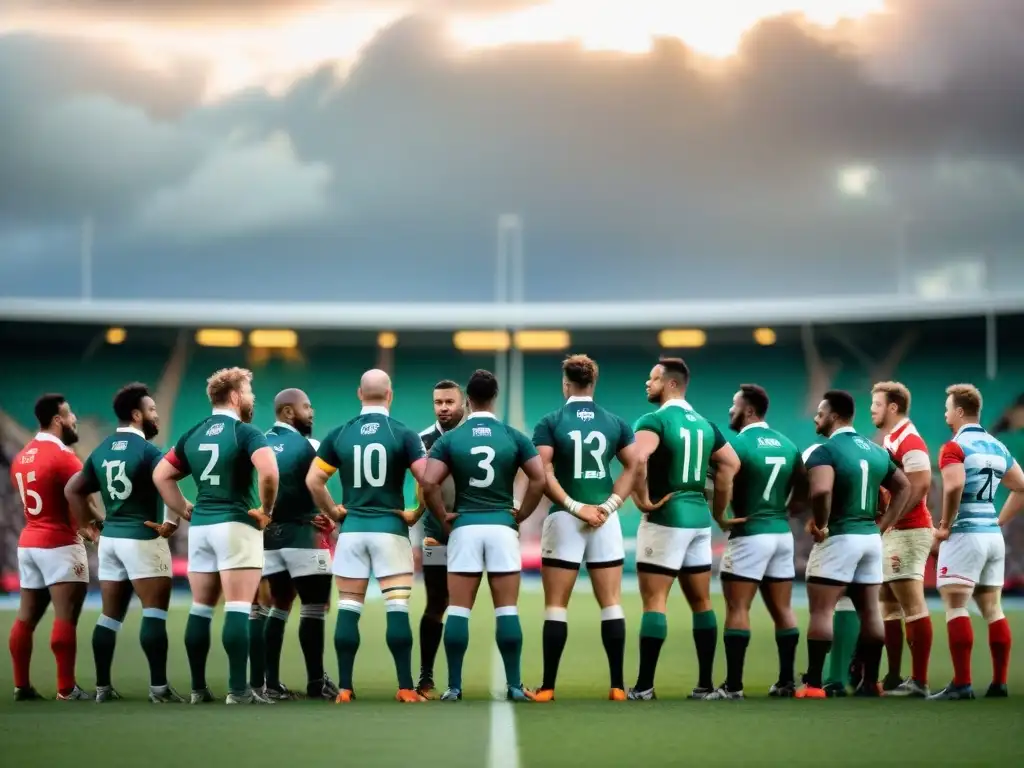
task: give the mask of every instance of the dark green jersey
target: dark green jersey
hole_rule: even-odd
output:
[[[323,535],[311,524],[318,511],[306,484],[306,476],[317,453],[310,441],[289,425],[278,422],[264,435],[275,454],[279,472],[279,486],[273,513],[273,519],[264,532],[264,549],[298,548],[303,549],[317,549],[323,547]]]
[[[800,452],[790,440],[761,421],[745,427],[730,441],[740,460],[740,469],[734,480],[732,500],[733,516],[747,518],[747,523],[731,528],[730,537],[771,533],[790,533],[788,501],[796,475],[795,471],[800,460]]]
[[[469,524],[488,524],[515,527],[513,487],[518,471],[528,460],[537,455],[537,451],[526,436],[500,421],[491,413],[480,412],[471,414],[461,426],[443,435],[432,447],[429,457],[445,462],[455,483],[455,510],[460,516],[452,523],[455,528]]]
[[[447,536],[442,527],[430,511],[426,510],[422,516],[424,538],[431,538],[442,544],[447,544]],[[445,432],[439,423],[435,421],[435,424],[419,433],[425,449],[429,452],[437,441]],[[442,484],[442,497],[447,509],[454,509],[455,497],[455,488],[454,481],[450,475]]]
[[[553,449],[552,465],[556,479],[571,499],[584,504],[598,505],[606,501],[612,492],[614,482],[611,472],[611,462],[622,450],[635,441],[633,430],[619,418],[593,402],[591,397],[571,397],[562,408],[546,415],[536,426],[533,437],[535,447],[547,446]],[[561,507],[553,506],[551,511],[558,511]]]
[[[878,534],[879,530],[876,523],[877,505],[880,486],[898,469],[891,455],[884,449],[854,431],[852,427],[844,427],[835,431],[829,439],[804,451],[804,462],[808,470],[822,466],[831,466],[834,472],[830,517],[828,523],[829,535],[858,534]]]
[[[331,431],[324,440],[317,454],[318,463],[326,472],[338,471],[343,493],[343,504],[348,512],[341,525],[341,533],[370,532],[390,533],[408,537],[408,527],[399,514],[405,507],[404,489],[406,474],[412,464],[426,455],[418,434],[389,416],[386,408],[366,405],[358,417]]]
[[[705,481],[711,456],[726,444],[724,437],[715,425],[695,412],[686,401],[681,399],[668,401],[657,410],[641,417],[634,426],[635,432],[648,431],[660,436],[659,445],[648,461],[647,485],[651,502],[657,502],[667,494],[672,494],[672,498],[664,505],[648,515],[649,522],[669,527],[686,528],[703,528],[711,526],[711,514],[705,495]]]
[[[130,427],[121,427],[113,434],[103,439],[83,464],[82,473],[88,493],[99,492],[106,512],[102,535],[114,538],[153,539],[159,534],[145,526],[145,522],[160,522],[163,518],[163,502],[152,480],[153,471],[163,455],[159,448],[146,440],[142,432]]]
[[[258,508],[260,504],[256,483],[256,474],[251,458],[256,451],[267,446],[266,438],[256,427],[241,421],[234,412],[223,409],[215,409],[212,414],[185,433],[178,441],[173,451],[172,463],[181,471],[192,476],[198,489],[190,525],[208,525],[226,522],[242,522],[258,528],[258,523],[248,515],[248,510]]]

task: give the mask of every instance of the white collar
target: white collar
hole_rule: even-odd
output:
[[[664,403],[659,410],[669,407],[680,407],[689,410],[693,410],[692,406],[683,398],[673,398]]]
[[[855,433],[856,430],[851,426],[846,426],[835,429],[829,439],[836,437],[834,436],[845,433]]]
[[[966,423],[959,428],[954,436],[954,438],[959,436],[965,431],[971,428],[984,431],[979,423]]]
[[[34,439],[38,441],[52,442],[63,448],[68,448],[61,439],[47,432],[41,432],[43,431],[37,433]]]
[[[212,413],[213,416],[225,416],[233,419],[236,421],[240,421],[240,415],[235,410],[228,408],[213,408]]]
[[[891,435],[895,433],[901,429],[910,422],[909,417],[904,417],[893,426],[891,430],[889,430],[888,434]]]
[[[755,428],[760,428],[769,429],[767,422],[761,421],[759,422],[749,424],[741,429],[739,433],[740,435],[748,430]]]
[[[571,396],[566,400],[566,404],[569,404],[577,402],[593,402],[593,396]]]
[[[146,439],[144,432],[134,427],[130,426],[123,427],[118,427],[115,432],[122,433],[131,433],[143,438]]]
[[[374,414],[379,415],[388,416],[389,414],[387,407],[375,405],[364,405],[361,410],[360,415]]]
[[[467,418],[469,419],[480,418],[484,418],[497,419],[497,417],[494,413],[490,412],[471,412]]]
[[[298,433],[298,430],[293,426],[284,422],[279,421],[275,421],[272,428],[281,428],[292,431]]]

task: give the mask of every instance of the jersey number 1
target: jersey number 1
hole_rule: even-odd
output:
[[[684,428],[680,428],[680,435],[683,441],[683,454],[682,481],[684,484],[690,482],[703,481],[704,475],[701,470],[701,463],[703,456],[703,452],[704,432],[698,430],[696,433],[696,452],[691,451],[691,445],[692,439],[690,430]],[[691,460],[691,453],[693,456],[693,470],[692,479],[689,475]]]

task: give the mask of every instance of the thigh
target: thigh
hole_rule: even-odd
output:
[[[520,573],[516,572],[488,573],[488,580],[493,602],[495,608],[517,606],[521,580]]]
[[[399,577],[408,577],[410,585],[414,569],[413,554],[410,540],[405,536],[388,533],[367,533],[372,573],[378,580]]]
[[[252,603],[256,597],[262,577],[262,567],[251,567],[249,568],[235,568],[221,572],[220,576],[225,602],[229,603],[238,602]]]
[[[518,533],[511,528],[499,525],[490,525],[484,535],[484,568],[490,574],[519,574],[521,570],[521,554]],[[515,583],[518,585],[518,576]],[[518,595],[518,586],[516,588]]]
[[[133,587],[130,581],[125,580],[121,581],[100,580],[102,614],[118,621],[123,621],[128,609],[133,592]]]
[[[54,610],[55,619],[66,621],[77,624],[87,593],[87,583],[76,581],[64,581],[50,585],[49,590]]]
[[[484,570],[484,546],[481,531],[482,525],[471,525],[467,524],[455,529],[449,538],[447,549],[448,564],[447,568],[448,574],[462,574],[472,576],[480,576]],[[449,591],[451,596],[452,581],[449,577]]]
[[[346,533],[342,532],[338,537],[334,555],[332,572],[337,578],[363,580],[368,579],[371,573],[371,556],[364,533]]]
[[[601,567],[588,568],[593,591],[600,608],[605,608],[621,604],[621,593],[623,569],[622,565],[609,566],[602,563]]]
[[[188,580],[194,603],[206,606],[215,606],[219,602],[222,592],[220,574],[216,572],[190,571],[188,573]]]
[[[621,567],[624,562],[625,549],[620,520],[617,512],[611,514],[603,525],[584,534],[585,540],[585,548],[584,557],[589,571],[604,568],[610,568]]]
[[[972,590],[980,577],[987,558],[981,548],[976,534],[952,533],[946,541],[940,543],[937,562],[937,584],[939,588],[958,585]]]
[[[682,529],[663,526],[643,520],[638,528],[636,543],[636,561],[638,573],[650,573],[668,576],[673,582],[682,567],[688,543],[693,529]]]
[[[986,539],[985,544],[986,556],[984,564],[981,569],[977,583],[978,587],[1003,588],[1005,580],[1005,542],[1001,533],[993,534],[980,534]]]
[[[426,596],[425,613],[436,618],[441,619],[448,605],[448,597],[447,568],[432,564],[423,566],[423,577]]]
[[[542,566],[578,569],[585,557],[587,541],[587,529],[593,530],[585,523],[564,510],[549,513],[543,524],[541,539]]]
[[[449,603],[451,607],[472,608],[482,579],[482,574],[460,573],[449,571],[447,575],[449,599]],[[450,538],[448,546],[452,544]]]
[[[49,590],[45,588],[28,588],[22,587],[19,592],[19,603],[17,618],[34,629],[44,615],[51,602]]]
[[[138,595],[143,608],[154,608],[166,611],[169,606],[172,584],[172,579],[168,576],[151,577],[132,580],[131,584],[134,590]]]
[[[668,575],[664,573],[653,571],[638,571],[638,586],[640,593],[644,612],[653,612],[666,613],[669,594],[676,579],[676,575]]]
[[[330,602],[332,577],[328,575],[313,575],[297,577],[289,582],[289,589],[293,589],[292,596],[297,593],[303,605],[325,605]],[[274,599],[275,607],[283,608],[285,596],[283,592],[283,584],[280,601],[277,592],[272,581],[272,591],[274,591]],[[290,598],[286,605],[291,606]]]
[[[859,555],[851,583],[859,585],[880,585],[883,579],[882,568],[882,549],[881,536],[877,534],[868,534],[859,536],[860,541],[852,542],[857,548]],[[875,590],[875,603],[877,603],[877,590]]]
[[[128,570],[119,553],[118,546],[119,539],[101,535],[97,549],[98,577],[100,582],[120,582],[129,580]]]

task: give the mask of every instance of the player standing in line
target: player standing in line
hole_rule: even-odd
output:
[[[931,483],[931,465],[927,447],[909,417],[911,398],[909,390],[900,382],[879,382],[872,389],[871,417],[874,425],[885,432],[883,447],[892,455],[907,477],[911,487],[907,511],[892,530],[883,533],[883,583],[881,597],[888,671],[882,686],[889,695],[904,697],[924,697],[928,695],[928,668],[933,636],[933,629],[924,591],[924,574],[933,541],[931,515],[925,503]],[[912,673],[906,680],[902,680],[901,665],[904,637],[903,622],[912,658]]]
[[[655,699],[654,679],[660,651],[667,635],[667,599],[677,578],[693,614],[693,637],[698,659],[698,682],[690,698],[703,699],[714,692],[713,669],[717,640],[717,622],[710,596],[710,580],[712,564],[711,512],[704,492],[710,462],[714,462],[713,517],[722,521],[732,496],[733,479],[740,466],[735,452],[714,424],[698,414],[684,398],[690,378],[688,366],[680,358],[662,358],[652,370],[646,388],[648,401],[661,407],[639,419],[635,426],[639,466],[634,499],[644,516],[638,530],[636,546],[637,571],[643,607],[640,631],[640,661],[637,682],[627,696],[633,700]]]
[[[1024,472],[1004,445],[979,425],[983,399],[978,389],[968,383],[947,387],[946,420],[955,436],[941,448],[939,461],[943,482],[942,518],[933,536],[939,541],[937,586],[945,604],[948,638],[955,676],[948,686],[929,697],[934,700],[962,700],[975,698],[971,675],[971,659],[974,637],[967,605],[972,596],[987,624],[994,676],[985,697],[1006,697],[1012,632],[1001,606],[1001,594],[1005,576],[1005,544],[999,524],[1008,521],[1020,509],[1024,494]],[[992,500],[1000,483],[1013,493],[1005,504],[1003,514],[998,517]]]
[[[416,690],[424,697],[431,698],[435,687],[433,672],[437,653],[443,637],[444,615],[448,605],[447,568],[447,535],[443,527],[432,514],[423,514],[426,510],[421,488],[417,485],[417,494],[423,525],[422,564],[426,603],[419,627],[419,639],[421,663],[420,675]],[[434,424],[419,433],[428,453],[440,437],[463,423],[466,414],[464,396],[460,386],[452,380],[442,380],[435,385],[433,391]],[[442,485],[442,498],[446,509],[454,509],[455,493],[454,480],[449,476]]]
[[[190,474],[198,489],[188,533],[188,574],[193,600],[185,630],[185,643],[192,679],[191,704],[214,701],[206,681],[206,663],[210,648],[212,616],[223,593],[226,610],[221,639],[229,661],[229,689],[226,704],[274,704],[248,685],[249,614],[260,583],[264,560],[262,531],[270,522],[278,491],[279,473],[275,455],[261,432],[252,425],[255,399],[251,388],[252,372],[238,367],[218,370],[207,380],[207,393],[213,413],[183,434],[154,470],[154,483],[171,512],[185,517],[176,483]]]
[[[98,566],[103,610],[93,632],[92,644],[96,673],[96,701],[100,703],[122,698],[111,685],[111,669],[117,639],[134,591],[143,606],[139,639],[150,669],[149,700],[154,703],[184,703],[184,699],[169,687],[167,676],[168,641],[166,624],[172,584],[171,555],[167,540],[178,528],[178,517],[164,506],[151,477],[163,453],[150,441],[159,433],[159,417],[156,405],[146,385],[134,382],[116,392],[112,407],[119,424],[115,432],[104,439],[86,460],[82,469],[69,482],[64,492],[73,512],[80,520],[89,517],[89,495],[99,492],[106,512],[98,548]],[[190,514],[192,506],[182,497],[175,502]]]
[[[750,608],[759,589],[775,625],[775,638],[779,661],[779,677],[768,693],[774,697],[792,697],[795,692],[795,657],[799,639],[799,629],[791,606],[792,584],[795,577],[794,538],[789,523],[789,500],[795,493],[800,499],[806,495],[806,475],[799,450],[787,437],[769,427],[765,420],[769,405],[768,395],[760,385],[743,384],[734,396],[729,415],[729,428],[737,433],[731,442],[741,464],[733,483],[732,509],[734,517],[715,521],[730,535],[721,563],[720,575],[727,608],[724,637],[727,666],[727,681],[707,698],[714,699],[743,699],[743,669],[750,638]]]
[[[462,667],[469,640],[469,620],[483,574],[486,570],[496,616],[496,642],[505,667],[508,700],[531,701],[534,694],[521,684],[522,632],[517,607],[521,575],[521,558],[517,526],[534,512],[543,494],[545,482],[544,466],[528,437],[498,420],[493,410],[498,394],[498,382],[492,373],[478,369],[471,377],[465,390],[471,411],[462,427],[444,434],[432,447],[422,484],[425,502],[439,523],[451,527],[447,551],[449,606],[444,632],[449,681],[442,701],[459,701],[462,697]],[[520,508],[516,511],[512,487],[521,468],[529,480]],[[449,475],[454,479],[456,495],[454,511],[446,508],[441,485]]]
[[[809,530],[815,541],[808,560],[806,575],[810,617],[807,639],[809,661],[804,686],[797,691],[797,698],[827,698],[822,681],[823,665],[831,645],[835,607],[845,592],[851,599],[860,617],[860,634],[856,655],[864,664],[863,680],[854,695],[879,696],[878,677],[884,638],[878,597],[882,580],[882,546],[880,532],[887,530],[901,517],[911,493],[909,481],[885,450],[855,432],[851,425],[855,409],[854,399],[848,392],[833,390],[826,392],[815,417],[816,433],[828,439],[805,453],[804,460],[808,472],[809,494],[813,517]],[[875,523],[880,487],[885,487],[893,497],[880,523]]]
[[[88,520],[74,518],[64,495],[64,488],[72,476],[83,466],[70,447],[78,441],[77,420],[65,398],[58,394],[45,394],[36,401],[34,412],[41,430],[11,462],[11,480],[21,497],[26,523],[19,537],[18,554],[20,592],[18,613],[10,631],[9,644],[13,667],[15,702],[42,698],[32,686],[29,675],[34,631],[52,600],[55,615],[50,640],[51,649],[56,659],[58,700],[92,700],[75,682],[75,663],[77,648],[76,627],[85,598],[89,579],[87,556],[79,529],[85,530]]]
[[[546,468],[546,493],[553,506],[544,523],[541,541],[545,613],[543,632],[544,683],[536,692],[536,701],[553,701],[558,668],[567,640],[567,608],[581,565],[585,560],[595,596],[601,609],[601,636],[609,664],[610,700],[626,700],[623,667],[626,633],[625,615],[620,602],[624,549],[621,526],[617,511],[633,489],[637,467],[635,439],[632,429],[622,420],[593,402],[599,366],[584,354],[568,357],[562,364],[562,389],[566,402],[561,408],[545,416],[535,428],[533,440]],[[610,466],[617,456],[624,470],[613,482]]]
[[[296,593],[301,601],[298,637],[306,668],[306,694],[308,698],[321,698],[333,701],[339,692],[324,670],[324,644],[326,609],[331,593],[331,556],[323,532],[334,527],[333,520],[319,513],[305,481],[320,444],[312,439],[314,412],[308,396],[301,389],[284,389],[274,399],[275,423],[265,436],[277,459],[280,481],[272,521],[264,531],[264,580],[268,583],[271,606],[263,621],[250,628],[251,637],[262,629],[262,643],[255,642],[256,652],[251,654],[250,686],[263,688],[266,698],[282,700],[292,697],[280,679],[280,663],[287,619]],[[266,666],[260,671],[260,649]]]
[[[374,369],[363,374],[357,394],[362,406],[360,415],[326,435],[305,481],[321,514],[334,520],[343,519],[336,547],[333,569],[339,591],[338,612],[334,640],[339,667],[337,704],[354,701],[353,665],[360,643],[359,622],[371,574],[376,578],[386,602],[386,643],[394,659],[398,681],[397,701],[412,703],[426,700],[415,691],[412,675],[413,637],[408,614],[414,573],[409,527],[415,523],[416,513],[404,513],[404,486],[407,470],[420,482],[427,458],[419,435],[389,415],[393,395],[390,376],[383,371]],[[338,471],[343,493],[342,505],[335,504],[325,484]]]

